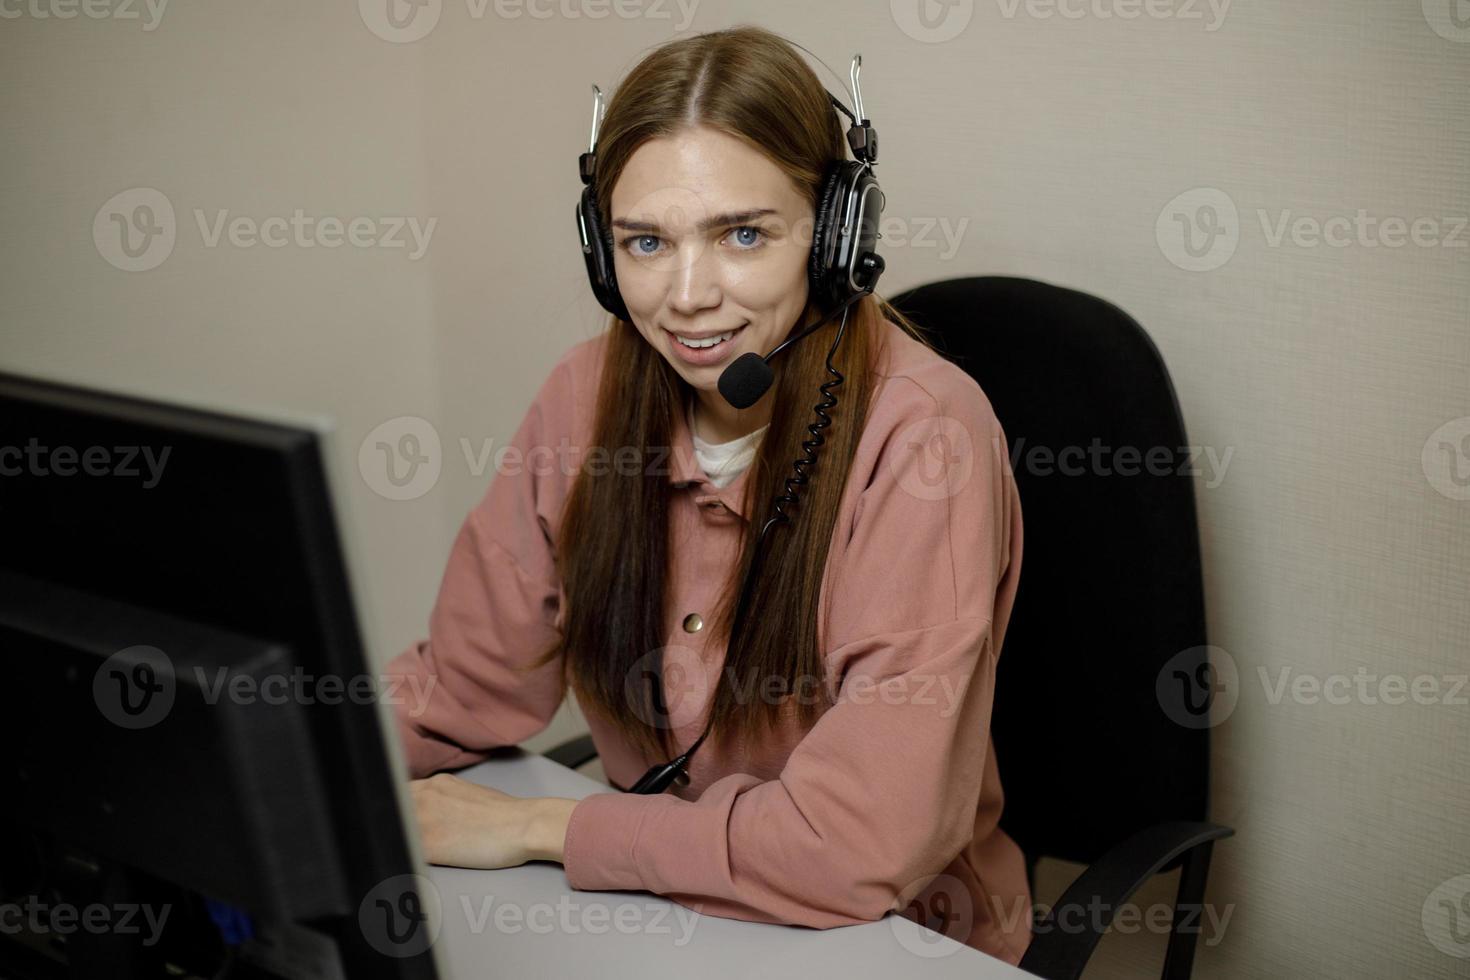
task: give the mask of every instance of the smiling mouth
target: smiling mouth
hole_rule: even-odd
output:
[[[687,349],[694,350],[708,350],[727,342],[741,332],[749,324],[742,324],[742,326],[720,334],[698,340],[685,338],[672,331],[666,330],[676,343]]]

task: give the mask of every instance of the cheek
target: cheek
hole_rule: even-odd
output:
[[[726,280],[729,297],[746,309],[759,310],[793,306],[798,308],[805,303],[807,289],[806,270],[806,251],[792,248],[780,248],[760,262],[733,263]]]
[[[630,313],[636,316],[650,316],[656,313],[666,295],[667,287],[667,277],[649,273],[646,269],[639,268],[635,262],[620,257],[615,259],[614,272],[617,278],[618,291]]]

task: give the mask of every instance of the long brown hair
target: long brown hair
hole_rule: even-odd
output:
[[[805,726],[825,711],[826,684],[817,683],[818,698],[803,694],[824,676],[816,622],[821,583],[843,490],[865,423],[886,318],[927,344],[919,328],[875,295],[851,306],[842,343],[832,362],[845,379],[834,391],[838,401],[796,506],[783,507],[792,522],[773,529],[740,637],[730,635],[740,585],[753,559],[755,542],[812,434],[835,323],[773,361],[772,416],[746,481],[744,512],[749,519],[739,561],[731,571],[710,624],[710,644],[726,641],[728,654],[710,706],[711,739],[755,740],[791,708]],[[669,561],[670,487],[665,469],[640,467],[637,476],[613,466],[579,471],[565,505],[558,540],[557,564],[567,600],[562,638],[536,665],[562,655],[567,678],[585,709],[600,713],[653,761],[672,754],[659,677],[669,615],[665,592]],[[597,143],[596,194],[604,227],[610,227],[608,203],[624,166],[641,143],[695,126],[708,126],[743,140],[776,163],[813,204],[827,166],[845,157],[844,128],[817,77],[786,40],[762,28],[745,26],[675,40],[652,51],[623,81],[609,104]],[[687,410],[692,389],[630,322],[612,318],[591,441],[615,456],[618,447],[670,447],[675,413]],[[810,325],[820,316],[809,300],[797,324]]]

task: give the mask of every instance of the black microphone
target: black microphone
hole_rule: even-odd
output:
[[[776,355],[821,327],[871,291],[870,289],[856,293],[813,324],[784,342],[764,357],[754,352],[748,352],[740,356],[723,371],[718,381],[718,390],[727,402],[736,409],[744,410],[755,404],[770,388],[774,380],[774,373],[768,364]]]

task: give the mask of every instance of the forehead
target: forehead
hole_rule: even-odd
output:
[[[769,158],[740,139],[714,129],[698,127],[643,142],[631,156],[615,184],[609,205],[613,219],[651,221],[671,230],[694,226],[700,215],[764,207],[795,215],[807,204],[793,181]]]

